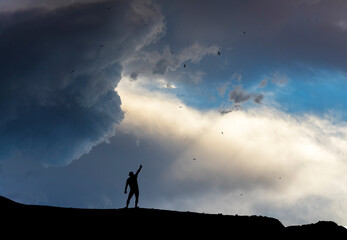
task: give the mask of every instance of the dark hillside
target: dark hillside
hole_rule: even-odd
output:
[[[225,238],[227,235],[231,239],[237,236],[249,237],[253,236],[273,238],[277,238],[285,236],[297,236],[311,234],[309,236],[336,235],[337,233],[345,239],[347,236],[347,230],[339,226],[332,222],[321,222],[314,224],[302,226],[293,226],[285,228],[278,219],[260,216],[235,216],[216,214],[209,214],[138,208],[140,209],[87,209],[65,208],[19,204],[8,199],[0,197],[0,211],[4,224],[2,226],[4,230],[14,236],[36,236],[49,239],[54,236],[102,237],[106,238],[141,237],[153,237],[157,238],[178,237],[202,237]]]

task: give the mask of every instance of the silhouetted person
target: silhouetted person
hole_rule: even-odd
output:
[[[135,174],[131,171],[130,173],[129,171],[129,178],[127,179],[124,193],[126,194],[127,192],[127,188],[129,184],[130,190],[126,204],[126,208],[128,208],[129,203],[133,195],[135,194],[135,208],[139,207],[138,206],[139,190],[138,186],[137,177],[139,173],[142,168],[142,165],[140,165],[140,166],[136,173]]]

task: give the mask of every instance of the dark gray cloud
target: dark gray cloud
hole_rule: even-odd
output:
[[[133,80],[137,80],[138,74],[138,72],[133,72],[130,74],[130,78]]]
[[[253,97],[254,103],[261,104],[264,97],[264,95],[262,94],[254,94]]]
[[[229,100],[234,102],[235,105],[238,105],[249,100],[251,98],[251,94],[250,94],[244,90],[243,90],[241,86],[237,86],[230,92],[229,96]]]
[[[103,1],[92,3],[70,5],[66,7],[49,10],[41,8],[20,11],[0,13],[0,65],[0,143],[2,147],[0,151],[0,161],[9,159],[19,154],[29,159],[33,159],[48,165],[64,165],[90,151],[92,147],[114,135],[114,126],[123,119],[120,96],[114,90],[121,77],[122,63],[138,49],[155,41],[159,33],[149,31],[142,26],[145,21],[149,28],[162,23],[162,15],[156,6],[150,2],[132,1]],[[118,4],[115,8],[108,9],[109,4]]]
[[[235,107],[236,106],[240,106],[243,103],[249,101],[252,97],[254,102],[254,103],[261,104],[264,97],[264,95],[260,93],[250,93],[246,91],[241,87],[243,86],[236,86],[229,94],[229,100],[234,102]]]

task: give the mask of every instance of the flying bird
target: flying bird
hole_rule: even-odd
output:
[[[196,160],[196,158],[193,158],[193,160]]]
[[[220,51],[218,51],[218,55],[220,55]]]
[[[184,69],[186,66],[186,64],[184,64]]]
[[[99,45],[99,47],[105,47],[103,45]]]
[[[244,30],[243,34],[245,35],[246,33]]]

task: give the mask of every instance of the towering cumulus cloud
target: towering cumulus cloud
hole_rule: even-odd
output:
[[[0,12],[0,146],[0,162],[19,156],[41,162],[45,165],[64,165],[90,151],[92,147],[114,135],[114,126],[124,118],[119,95],[114,90],[120,80],[123,62],[137,50],[155,41],[161,36],[165,28],[162,15],[157,6],[150,1],[104,1],[92,2],[87,3],[79,3],[57,7],[26,9]]]

